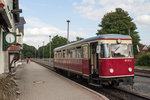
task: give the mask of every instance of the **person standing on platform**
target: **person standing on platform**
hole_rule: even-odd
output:
[[[26,61],[28,65],[29,58],[26,58]]]
[[[29,65],[31,61],[30,60],[29,58],[28,61]]]

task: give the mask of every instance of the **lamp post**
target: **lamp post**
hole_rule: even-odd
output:
[[[68,45],[69,41],[69,26],[70,20],[65,21],[68,23],[67,26],[67,41],[68,39],[67,43]]]
[[[50,51],[49,52],[49,56],[51,60],[51,36],[49,34],[49,44],[50,42],[49,47]]]
[[[39,46],[38,44],[38,57],[36,58],[40,58]]]
[[[128,29],[129,35],[131,34],[130,31],[130,29]]]
[[[44,40],[43,42],[43,61],[44,59]]]
[[[36,48],[35,50],[35,60],[36,58]]]

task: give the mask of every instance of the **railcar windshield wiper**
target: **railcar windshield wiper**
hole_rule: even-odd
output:
[[[115,54],[116,52],[120,47],[120,46],[114,51]]]

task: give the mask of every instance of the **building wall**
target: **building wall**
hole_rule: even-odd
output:
[[[17,37],[16,40],[17,43],[22,45],[23,43],[23,35],[21,31],[20,33],[18,27],[16,30],[16,34],[19,35],[21,35]]]
[[[8,55],[8,51],[3,51],[3,41],[2,32],[4,31],[0,26],[0,74],[7,72],[9,72],[8,67],[9,69],[9,64],[8,66],[9,61],[7,60],[9,60]],[[3,4],[4,2],[5,7],[4,5],[4,8],[6,12],[12,27],[13,28],[9,28],[9,31],[12,32],[16,32],[15,23],[13,13],[12,15],[11,11],[13,8],[13,0],[0,0]]]
[[[4,62],[5,64],[4,57],[4,52],[2,50],[3,45],[2,42],[3,38],[2,37],[2,29],[0,25],[0,74],[3,73],[4,73]]]
[[[15,32],[15,28],[14,17],[12,13],[11,12],[12,8],[13,10],[13,0],[0,0],[5,4],[4,9],[6,10],[7,14],[8,17],[12,26],[12,28],[9,28],[10,32]]]

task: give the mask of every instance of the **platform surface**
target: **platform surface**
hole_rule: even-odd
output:
[[[16,77],[18,85],[20,89],[21,94],[20,96],[20,100],[102,100],[107,99],[102,96],[100,96],[83,88],[69,80],[62,77],[54,72],[39,65],[33,62],[29,63],[31,64],[24,64],[17,69],[17,72]]]

